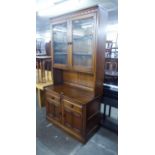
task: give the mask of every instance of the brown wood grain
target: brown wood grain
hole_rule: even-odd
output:
[[[78,72],[64,71],[63,74],[64,83],[66,83],[74,86],[79,85],[79,87],[81,86],[88,88],[90,88],[90,90],[94,90],[94,85],[93,81],[94,82],[93,80],[94,76],[89,74],[81,73]]]

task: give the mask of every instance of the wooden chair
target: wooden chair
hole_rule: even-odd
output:
[[[38,103],[40,108],[42,107],[43,104],[44,106],[44,89],[48,86],[52,85],[53,83],[51,69],[51,57],[49,56],[37,56],[36,59],[36,86],[38,99]]]
[[[106,41],[106,57],[110,58],[112,50],[113,44],[113,42],[109,40],[110,41]]]

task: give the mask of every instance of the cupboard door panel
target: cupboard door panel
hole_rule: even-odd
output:
[[[54,119],[60,122],[61,122],[61,110],[60,106],[55,106],[55,114]]]
[[[72,128],[72,113],[69,109],[65,108],[64,109],[64,125],[70,128]]]
[[[54,116],[55,111],[55,107],[52,103],[51,105],[46,99],[46,110],[47,116],[51,117],[52,119]]]
[[[73,128],[76,132],[81,133],[82,129],[82,116],[78,113],[74,112],[72,113],[73,121]]]
[[[46,109],[47,116],[58,121],[59,122],[61,122],[61,116],[62,118],[61,113],[61,106],[59,105],[54,104],[56,103],[52,103],[47,100],[46,99],[46,103],[47,109],[46,107],[47,111]]]

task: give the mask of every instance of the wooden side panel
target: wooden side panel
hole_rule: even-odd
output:
[[[91,102],[87,107],[87,116],[86,114],[87,120],[91,119],[94,115],[100,112],[100,104],[98,100]]]
[[[100,103],[99,99],[97,99],[91,102],[92,103],[87,104],[86,113],[86,131],[87,135],[91,134],[92,133],[99,127],[100,117]]]
[[[106,33],[105,28],[106,30],[107,16],[107,12],[101,8],[98,9],[97,24],[97,41],[96,39],[97,43],[96,60],[96,76],[95,80],[96,78],[95,87],[96,85],[95,91],[95,95],[98,96],[96,95],[101,95],[103,94],[103,90],[104,74],[104,69],[105,53],[105,47],[106,37]]]
[[[72,85],[79,86],[80,88],[80,85],[84,87],[91,88],[89,89],[94,90],[94,80],[93,75],[87,74],[76,72],[64,71],[63,73],[63,77],[64,83],[66,83]]]

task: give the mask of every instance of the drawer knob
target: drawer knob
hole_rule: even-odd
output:
[[[75,107],[73,106],[75,105],[71,105],[71,108]]]

